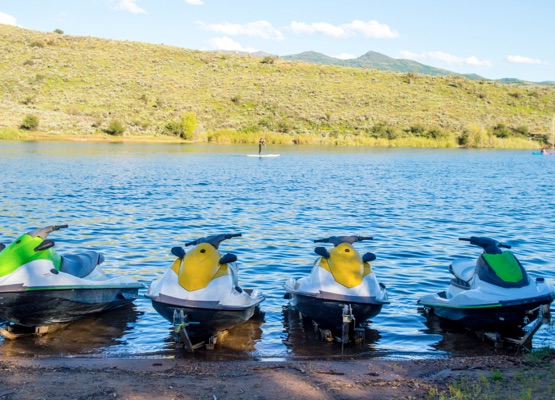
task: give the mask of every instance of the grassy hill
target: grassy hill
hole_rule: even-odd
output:
[[[38,32],[0,24],[0,131],[14,133],[28,114],[39,119],[38,131],[50,135],[93,135],[109,131],[114,122],[119,122],[126,135],[179,135],[189,139],[219,142],[254,142],[263,134],[273,143],[309,143],[320,142],[388,145],[402,139],[443,140],[445,145],[461,142],[461,134],[472,140],[497,140],[494,127],[503,126],[507,132],[549,132],[555,105],[555,87],[532,85],[527,86],[470,80],[459,76],[435,76],[293,62],[269,57],[263,58],[189,50],[175,47]]]

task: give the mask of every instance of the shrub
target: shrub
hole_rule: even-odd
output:
[[[38,127],[39,123],[39,119],[37,116],[28,114],[30,115],[25,116],[22,123],[20,127],[23,129],[30,130],[34,130]]]
[[[193,139],[195,133],[198,127],[197,117],[195,112],[185,112],[181,117],[181,122],[182,130],[181,137],[186,140],[190,140]]]
[[[391,132],[388,131],[390,128],[385,125],[385,124],[381,122],[374,125],[370,128],[369,134],[371,137],[378,138],[389,138]]]
[[[260,62],[263,64],[274,64],[275,62],[275,57],[269,56],[265,56]]]
[[[22,100],[21,99],[21,104],[28,105],[35,103],[35,98],[32,96],[27,96],[27,97]]]
[[[120,136],[124,134],[125,128],[121,121],[117,120],[118,119],[113,119],[109,124],[107,130],[106,128],[106,133],[117,136]]]
[[[480,126],[476,124],[470,124],[465,130],[462,135],[466,136],[464,145],[465,147],[478,148],[488,147],[489,145],[488,136],[486,130]],[[459,143],[463,145],[460,138]]]
[[[63,30],[59,29],[56,29],[52,32],[59,34],[64,34]]]
[[[427,137],[435,139],[444,139],[449,137],[449,133],[442,129],[437,127],[435,127],[430,129],[427,133]]]
[[[425,127],[420,124],[416,124],[416,125],[411,126],[408,130],[409,133],[415,136],[422,136],[426,130]]]
[[[504,124],[500,123],[496,125],[493,128],[492,132],[494,136],[501,138],[505,138],[510,137],[512,133],[511,130]]]
[[[183,133],[183,129],[182,124],[178,121],[170,121],[164,126],[163,130],[165,134],[167,134],[175,136],[181,136]]]
[[[527,136],[531,133],[530,132],[527,126],[520,126],[516,128],[514,128],[514,132],[519,135],[526,136]]]

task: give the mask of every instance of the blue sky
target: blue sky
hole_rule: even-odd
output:
[[[61,28],[66,34],[172,45],[189,49],[261,51],[277,55],[289,55],[311,50],[340,58],[355,58],[369,51],[376,51],[394,58],[408,58],[428,65],[461,73],[475,73],[490,79],[511,77],[537,82],[555,79],[555,0],[341,0],[131,0],[0,0],[0,23],[46,32]]]

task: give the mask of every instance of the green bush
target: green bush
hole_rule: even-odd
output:
[[[494,126],[492,131],[493,135],[499,138],[507,138],[513,135],[512,134],[511,130],[504,124],[500,123]]]
[[[59,29],[56,29],[52,32],[59,34],[64,34],[63,30]]]
[[[37,116],[28,114],[30,115],[25,116],[22,123],[20,127],[23,129],[30,130],[34,130],[38,127],[39,123],[39,119]]]
[[[529,128],[526,126],[520,126],[515,128],[514,127],[514,132],[519,135],[524,136],[528,136],[530,133]]]
[[[186,112],[181,116],[181,120],[182,130],[181,137],[186,140],[190,140],[193,139],[195,133],[198,127],[197,117],[195,112]]]
[[[124,134],[125,128],[121,121],[117,120],[118,119],[113,119],[108,126],[107,130],[106,128],[106,133],[117,136],[120,136]]]
[[[420,124],[416,124],[416,125],[411,126],[408,130],[409,133],[415,136],[423,136],[424,132],[426,131],[425,127]]]
[[[182,136],[183,132],[183,128],[182,124],[178,121],[170,121],[164,126],[163,130],[165,134],[176,136]]]
[[[428,138],[437,139],[445,139],[449,137],[449,132],[446,131],[440,128],[434,127],[436,128],[432,128],[427,132],[427,136]]]
[[[465,137],[465,142],[464,147],[477,148],[491,147],[488,138],[488,134],[484,128],[477,124],[472,123],[464,130],[463,134]],[[464,145],[461,143],[461,139],[459,139],[459,144]]]

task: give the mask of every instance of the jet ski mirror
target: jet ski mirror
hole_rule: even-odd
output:
[[[326,248],[324,247],[316,247],[314,250],[315,253],[327,259],[330,258],[330,254]]]
[[[233,254],[229,253],[226,253],[225,255],[220,258],[219,263],[221,264],[225,264],[235,262],[237,261],[237,256]]]
[[[43,250],[45,250],[54,246],[55,244],[55,242],[51,240],[44,240],[43,242],[34,248],[34,251],[37,252]]]
[[[376,255],[373,253],[368,252],[363,255],[363,262],[367,262],[374,261],[376,259]]]
[[[182,247],[178,246],[171,248],[171,253],[175,256],[181,259],[182,258],[185,256],[185,251]]]
[[[0,251],[1,251],[7,246],[2,243],[0,243]]]

